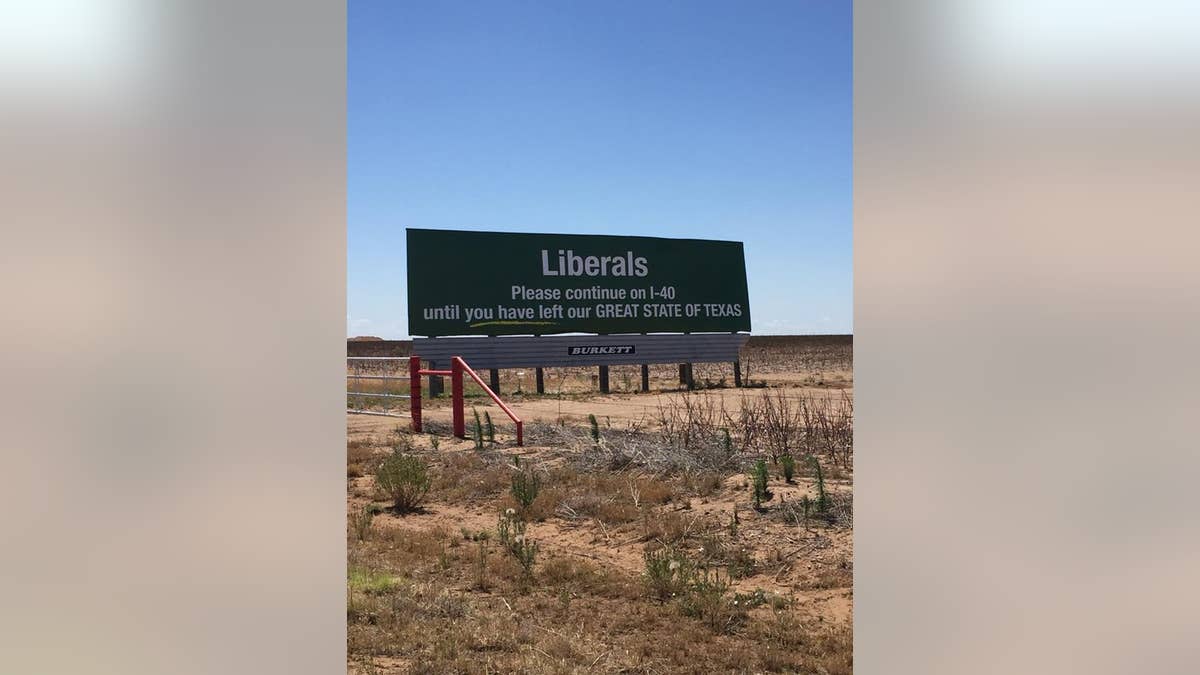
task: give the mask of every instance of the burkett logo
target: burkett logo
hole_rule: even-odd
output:
[[[613,345],[609,346],[572,346],[567,349],[570,356],[613,355],[627,355],[635,353],[635,345]]]

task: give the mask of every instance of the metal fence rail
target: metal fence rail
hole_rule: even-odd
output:
[[[439,377],[450,377],[452,384],[452,410],[454,435],[459,438],[465,438],[464,375],[468,375],[507,415],[516,426],[516,445],[523,445],[523,421],[483,380],[463,359],[457,356],[452,356],[449,370],[421,367],[421,358],[415,355],[408,357],[347,357],[347,380],[356,384],[373,381],[382,383],[385,391],[362,391],[347,387],[347,413],[410,418],[413,431],[422,432],[422,397],[421,380],[422,376]],[[391,406],[380,410],[367,407],[355,408],[351,403],[351,399],[364,398],[368,405],[373,401],[396,399],[409,399],[407,416]],[[395,393],[387,388],[390,382],[403,379],[408,382],[407,393]],[[402,375],[397,367],[386,368],[389,363],[406,365],[407,375]]]
[[[383,376],[361,375],[354,375],[353,378],[357,380],[408,380],[409,376]]]
[[[374,405],[391,400],[411,398],[408,384],[398,387],[388,386],[394,381],[409,382],[408,357],[353,357],[347,356],[347,413],[402,418],[409,417],[407,406],[401,407]],[[369,387],[358,386],[365,382],[381,383],[378,391],[363,391]],[[398,390],[406,393],[393,393]]]

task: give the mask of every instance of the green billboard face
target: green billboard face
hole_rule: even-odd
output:
[[[407,240],[409,334],[420,336],[500,335],[579,333],[670,333],[750,331],[750,316],[742,242],[621,236],[504,233],[408,229]]]

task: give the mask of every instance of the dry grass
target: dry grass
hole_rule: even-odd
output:
[[[743,468],[764,456],[775,462],[785,454],[799,459],[814,455],[841,477],[850,474],[853,461],[853,397],[845,391],[835,397],[782,389],[744,390],[737,398],[705,392],[672,394],[659,397],[653,420],[628,420],[622,425],[599,425],[599,441],[594,440],[589,430],[576,425],[548,424],[535,421],[526,425],[526,436],[531,444],[566,447],[580,468],[609,471],[636,469],[652,474],[693,473],[727,474]],[[797,461],[801,472],[807,470],[807,462]]]
[[[531,512],[536,519],[544,519],[552,514],[568,520],[595,519],[609,525],[617,525],[637,521],[648,508],[670,503],[679,494],[678,489],[672,482],[630,472],[614,472],[608,473],[585,471],[569,465],[550,472],[547,483],[552,486],[543,491]]]
[[[556,559],[545,564],[540,577],[542,586],[524,596],[500,581],[491,593],[458,590],[451,579],[427,580],[391,576],[385,572],[357,572],[348,587],[348,644],[354,667],[365,673],[370,663],[380,672],[476,673],[491,672],[561,673],[586,671],[707,673],[718,672],[851,672],[850,627],[805,620],[794,610],[739,610],[711,596],[702,596],[686,607],[642,600],[638,587],[579,561]]]
[[[374,439],[369,437],[347,441],[347,476],[351,478],[363,476],[374,471],[378,454]]]
[[[443,454],[436,458],[439,462],[438,470],[435,474],[431,491],[431,498],[451,503],[473,502],[493,498],[508,489],[510,482],[510,472],[505,461],[499,456],[488,456],[478,453],[457,452]]]
[[[657,420],[599,416],[600,442],[592,440],[585,418],[564,426],[527,423],[527,448],[487,447],[482,451],[448,437],[444,424],[426,423],[442,440],[436,451],[426,436],[394,432],[395,421],[359,422],[347,445],[349,514],[384,505],[373,484],[376,465],[397,447],[428,462],[431,481],[425,512],[403,515],[378,512],[361,538],[352,521],[348,526],[347,635],[350,673],[575,673],[852,672],[852,634],[848,609],[852,585],[852,401],[791,389],[770,388],[743,392],[700,392],[665,401]],[[828,517],[803,519],[799,498],[816,495],[807,461],[797,461],[796,484],[786,485],[773,465],[769,488],[777,494],[761,513],[753,511],[746,472],[756,459],[769,458],[785,447],[798,456],[820,456],[833,503]],[[510,491],[515,455],[541,477],[538,495],[520,514],[540,549],[528,576],[497,539],[497,515],[517,506]],[[831,378],[849,349],[830,342],[812,356],[794,355],[794,345],[763,347],[771,358],[797,361],[779,368],[754,364],[754,377],[797,377]],[[647,585],[644,555],[674,550],[690,571],[687,581],[664,599]],[[640,379],[613,369],[613,385]],[[667,385],[676,373],[668,366],[654,372]],[[556,371],[547,370],[547,387],[555,386]],[[532,370],[526,372],[525,388],[532,389]]]

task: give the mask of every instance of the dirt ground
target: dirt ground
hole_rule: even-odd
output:
[[[699,392],[680,391],[675,370],[656,367],[651,393],[592,394],[589,370],[560,369],[542,397],[513,392],[532,388],[531,373],[502,372],[501,394],[525,423],[525,447],[516,447],[513,423],[478,390],[468,399],[468,439],[450,435],[450,406],[446,400],[425,401],[423,433],[412,433],[408,418],[347,415],[348,671],[355,673],[584,673],[851,672],[853,597],[852,348],[849,341],[776,338],[742,357],[754,387],[735,389],[720,381],[720,364],[695,371]],[[428,490],[418,508],[400,511],[375,474],[395,454],[416,458],[427,467]],[[761,460],[768,493],[755,499],[754,472]],[[380,408],[401,412],[406,404],[379,400]],[[614,367],[613,389],[625,381]]]

